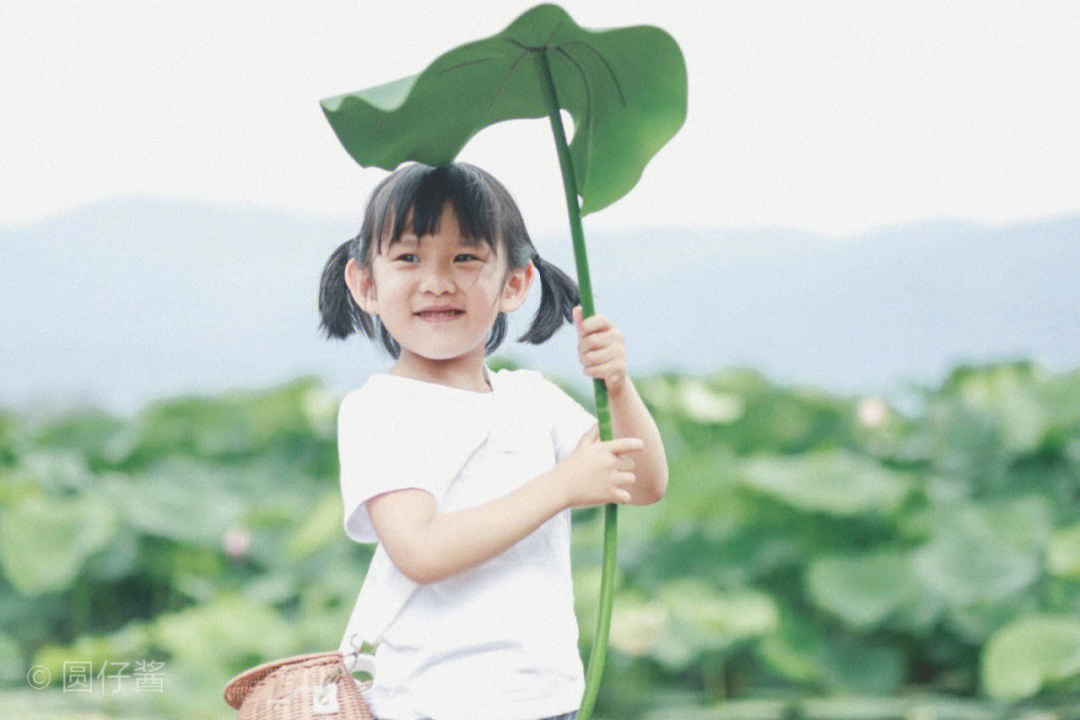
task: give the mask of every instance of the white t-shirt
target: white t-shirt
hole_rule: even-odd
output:
[[[377,547],[339,649],[348,654],[357,638],[376,644],[374,684],[363,696],[379,720],[532,720],[578,710],[584,689],[584,673],[579,651],[570,562],[570,509],[565,509],[510,548],[482,564],[434,583],[416,584],[394,566],[380,543]],[[345,532],[358,543],[378,542],[365,503],[371,497],[396,489],[419,488],[433,494],[439,513],[449,513],[497,500],[548,470],[569,453],[597,420],[562,390],[533,370],[491,371],[484,367],[492,392],[477,392],[379,372],[342,400],[337,422]]]

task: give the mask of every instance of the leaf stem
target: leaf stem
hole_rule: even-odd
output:
[[[575,174],[559,111],[559,105],[546,49],[535,52],[537,68],[559,158],[567,204],[576,265],[580,304],[585,318],[594,314],[594,309]],[[578,720],[590,720],[604,666],[609,635],[616,567],[617,503],[605,504],[604,538],[599,613],[586,674],[584,694],[577,716]],[[593,383],[600,440],[612,440],[610,411],[606,387],[601,379],[594,378]]]

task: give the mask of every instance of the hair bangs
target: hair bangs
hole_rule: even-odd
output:
[[[418,238],[438,232],[442,213],[448,202],[453,210],[464,244],[472,246],[487,244],[497,256],[498,219],[493,211],[495,203],[487,184],[460,165],[433,167],[414,165],[406,169],[404,177],[387,190],[386,196],[377,202],[375,237],[381,253],[384,238],[388,238],[387,249],[400,241],[402,235],[408,230]]]

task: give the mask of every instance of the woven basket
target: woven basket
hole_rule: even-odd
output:
[[[347,668],[341,652],[323,652],[284,658],[249,669],[230,680],[224,690],[224,699],[232,707],[239,710],[238,720],[375,720],[361,693],[373,684],[370,680],[359,686]]]

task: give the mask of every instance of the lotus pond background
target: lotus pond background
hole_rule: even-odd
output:
[[[915,718],[1080,717],[1080,371],[1053,372],[1033,362],[954,368],[937,386],[923,388],[919,414],[903,414],[876,396],[838,396],[806,386],[782,386],[747,368],[696,375],[661,373],[633,378],[662,430],[672,471],[668,493],[659,504],[620,511],[619,581],[608,662],[596,710],[602,718]],[[18,715],[41,717],[230,718],[220,690],[231,676],[266,659],[336,648],[372,551],[342,534],[334,422],[340,398],[309,376],[270,389],[161,399],[126,419],[90,408],[0,415],[0,701]],[[574,511],[573,558],[583,657],[590,647],[599,586],[602,520],[598,508]],[[90,663],[92,691],[64,691],[65,662]],[[52,678],[43,690],[29,688],[31,666]],[[149,661],[162,663],[157,681],[136,674]]]

